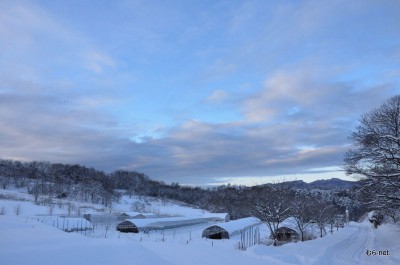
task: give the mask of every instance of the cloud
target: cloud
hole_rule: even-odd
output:
[[[347,136],[361,114],[378,105],[395,92],[392,85],[384,84],[368,87],[358,86],[358,82],[334,82],[335,78],[314,69],[321,69],[317,65],[305,67],[299,66],[296,70],[282,70],[270,75],[265,81],[262,89],[238,100],[244,119],[226,123],[209,123],[197,120],[190,120],[170,130],[162,138],[145,142],[137,148],[152,146],[153,150],[161,150],[160,155],[156,152],[147,160],[142,158],[142,163],[135,163],[136,167],[154,176],[172,177],[179,182],[188,183],[200,183],[206,179],[230,177],[287,175],[303,173],[310,174],[310,169],[325,167],[337,167],[342,164],[343,156],[348,147]],[[210,94],[219,100],[218,90]]]
[[[207,102],[214,103],[222,102],[224,100],[228,97],[228,93],[227,95],[226,91],[218,89],[219,90],[214,90],[206,99]]]
[[[398,70],[399,46],[398,8],[390,1],[371,1],[355,2],[310,0],[301,2],[263,1],[224,2],[209,5],[197,4],[189,9],[187,4],[155,5],[144,2],[121,1],[109,8],[103,5],[74,7],[77,15],[72,18],[60,13],[53,5],[27,1],[0,1],[0,144],[3,158],[47,160],[55,162],[80,163],[109,171],[120,168],[141,171],[154,178],[197,184],[237,178],[241,180],[268,176],[315,173],[316,169],[340,166],[347,144],[346,137],[360,115],[376,107],[388,97],[399,93]],[[101,16],[106,11],[107,19]]]
[[[85,53],[84,56],[84,64],[89,70],[95,72],[93,73],[99,74],[103,73],[103,72],[106,67],[115,68],[116,64],[114,60],[109,55],[95,51],[90,51],[92,52]]]
[[[385,84],[366,87],[359,83],[355,82],[335,82],[335,76],[324,74],[325,69],[321,72],[316,65],[311,65],[307,64],[301,64],[294,70],[284,70],[278,71],[270,75],[264,83],[264,88],[255,93],[244,100],[243,109],[243,113],[248,121],[259,122],[275,122],[279,120],[281,122],[295,122],[301,120],[301,122],[323,124],[334,124],[342,120],[353,119],[351,112],[359,113],[380,102],[381,102],[391,94],[393,87],[391,84]]]
[[[29,1],[2,1],[0,4],[0,49],[3,51],[0,56],[0,65],[2,69],[0,72],[0,76],[9,76],[42,83],[49,83],[57,79],[74,74],[76,79],[82,78],[93,72],[97,74],[104,73],[104,69],[114,69],[116,66],[116,60],[109,55],[106,51],[101,49],[83,34],[78,30],[72,28],[65,23],[44,7]],[[59,73],[64,71],[64,75]]]

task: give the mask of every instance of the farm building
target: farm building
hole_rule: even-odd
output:
[[[118,220],[133,219],[141,219],[152,218],[156,218],[157,216],[155,214],[151,213],[147,213],[131,212],[124,212],[118,216]]]
[[[230,215],[227,213],[206,213],[202,216],[206,218],[210,218],[214,219],[211,221],[216,222],[229,222],[230,220]]]
[[[130,221],[129,220],[125,220],[117,225],[116,229],[121,232],[128,233],[138,233],[139,231],[136,225]]]
[[[117,231],[120,224],[124,223],[125,226],[130,223],[132,227],[136,227],[140,231],[159,230],[166,229],[170,229],[206,223],[210,222],[211,220],[210,218],[192,217],[169,217],[165,218],[160,218],[138,219],[127,219],[121,223],[117,225]]]
[[[276,230],[277,238],[278,241],[297,241],[299,238],[299,234],[293,229],[286,227],[282,226],[284,227],[281,227]]]
[[[304,227],[303,234],[298,228],[296,223],[296,219],[293,217],[289,217],[281,222],[280,226],[277,231],[277,240],[282,242],[283,243],[293,241],[302,240],[302,236],[303,240],[307,240],[311,238],[315,238],[319,236],[320,232],[318,225],[311,221]]]
[[[249,228],[260,225],[261,221],[257,218],[253,217],[247,217],[249,218],[245,218],[232,221],[213,225],[203,230],[202,237],[204,237],[212,239],[230,239],[231,237],[239,234],[243,231]]]

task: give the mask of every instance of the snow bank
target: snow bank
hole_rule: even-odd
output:
[[[116,264],[121,265],[146,265],[150,264],[165,265],[171,264],[149,250],[137,243],[124,240],[106,239],[94,239],[85,237],[75,233],[66,233],[40,223],[31,221],[26,222],[20,219],[6,216],[0,216],[0,263],[6,265],[45,265],[49,264],[66,265],[85,265],[89,264],[104,265]]]

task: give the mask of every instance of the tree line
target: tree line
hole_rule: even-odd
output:
[[[171,199],[186,203],[213,212],[224,212],[229,213],[232,219],[236,219],[249,216],[256,216],[266,223],[271,231],[271,235],[275,235],[280,223],[290,216],[295,218],[295,224],[299,230],[304,232],[310,221],[317,223],[321,229],[321,237],[327,224],[334,221],[335,214],[344,212],[346,208],[351,210],[354,219],[359,213],[363,212],[359,203],[355,201],[350,190],[309,190],[297,189],[289,183],[269,184],[250,187],[245,186],[225,185],[209,188],[182,186],[177,183],[167,184],[161,181],[155,181],[140,172],[119,170],[111,173],[107,173],[80,165],[75,165],[34,161],[30,162],[24,162],[9,160],[0,160],[0,188],[7,189],[11,184],[17,188],[26,187],[29,193],[33,195],[36,202],[41,198],[65,198],[87,202],[102,204],[107,207],[112,207],[113,203],[119,201],[121,190],[129,196],[136,195],[152,196],[164,200]],[[300,238],[305,240],[305,234]]]

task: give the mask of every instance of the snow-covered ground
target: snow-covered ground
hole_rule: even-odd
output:
[[[61,265],[68,264],[81,265],[91,264],[102,265],[117,264],[121,265],[128,264],[186,265],[223,264],[237,265],[248,264],[304,265],[315,264],[387,264],[391,265],[400,264],[400,226],[384,225],[375,230],[369,222],[359,223],[354,223],[322,238],[305,242],[291,243],[278,247],[262,245],[253,246],[244,251],[237,249],[239,237],[228,240],[207,240],[201,237],[203,226],[196,226],[173,230],[166,230],[164,234],[156,232],[148,234],[126,234],[117,232],[112,227],[105,235],[103,230],[98,229],[90,236],[78,233],[67,233],[42,222],[35,214],[47,214],[47,207],[35,205],[26,196],[25,201],[19,201],[0,199],[0,209],[5,208],[5,214],[0,216],[0,265],[11,265],[39,265],[54,264]],[[172,210],[168,210],[168,203],[163,202],[159,210],[167,212],[195,214],[204,213],[198,209],[191,209],[181,205],[170,205]],[[117,206],[125,211],[125,201]],[[68,211],[61,207],[56,209],[60,213]],[[153,202],[150,207],[158,207],[157,202]],[[16,209],[19,205],[20,213],[16,216]],[[126,206],[132,200],[126,199]],[[268,231],[263,227],[265,236]]]

